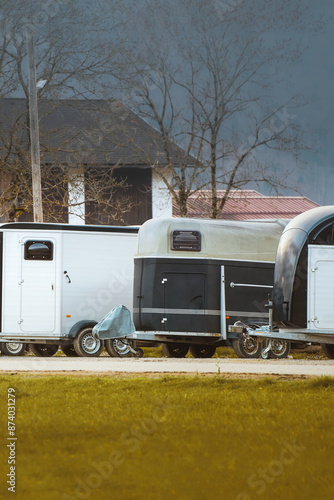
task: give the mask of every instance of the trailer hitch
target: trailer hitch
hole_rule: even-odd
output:
[[[272,346],[272,340],[273,339],[269,338],[267,346],[263,349],[262,348],[261,354],[261,358],[264,359],[268,359],[270,350],[271,350]]]

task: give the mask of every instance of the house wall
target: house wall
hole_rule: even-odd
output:
[[[58,222],[74,224],[139,225],[152,218],[167,218],[172,217],[172,199],[159,173],[150,167],[120,167],[113,170],[113,177],[116,186],[123,182],[125,186],[117,186],[111,193],[109,189],[103,194],[101,203],[92,199],[92,194],[85,185],[85,174],[76,168],[71,169],[72,175],[68,184],[68,199],[66,193],[58,189],[54,196],[55,203],[48,203],[43,205],[44,222]],[[33,213],[23,213],[18,220],[22,222],[33,222]],[[168,167],[162,167],[158,170],[169,181],[172,173]],[[71,206],[67,209],[63,202],[66,198]],[[98,168],[93,175],[99,175]]]
[[[68,213],[68,223],[71,224],[81,225],[85,224],[85,180],[83,172],[79,173],[75,167],[71,172],[70,176],[71,180],[68,184],[68,200],[69,204]]]
[[[152,171],[152,218],[171,218],[173,214],[172,205],[172,197],[170,193],[167,188],[162,176],[170,183],[171,179],[172,171],[169,167],[161,167],[158,169]]]
[[[113,175],[116,183],[124,181],[128,187],[119,187],[114,190],[111,201],[114,207],[110,208],[104,205],[100,205],[94,201],[90,201],[87,194],[86,203],[86,224],[128,225],[137,225],[141,224],[152,217],[151,187],[152,179],[152,172],[150,168],[134,167],[123,167],[115,169]]]

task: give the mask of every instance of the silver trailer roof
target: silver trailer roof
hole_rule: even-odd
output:
[[[283,219],[269,219],[244,221],[214,220],[186,218],[175,218],[171,219],[152,219],[144,223],[139,230],[138,244],[136,257],[147,257],[162,256],[178,258],[187,257],[238,260],[262,261],[274,262],[280,237],[289,220]],[[199,231],[201,235],[201,251],[195,251],[171,250],[170,235],[173,230],[190,231]]]

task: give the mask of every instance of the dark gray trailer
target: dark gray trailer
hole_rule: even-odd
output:
[[[134,276],[133,319],[136,331],[131,335],[131,339],[161,344],[167,356],[184,357],[189,348],[194,357],[211,357],[217,346],[232,345],[240,357],[259,357],[263,345],[250,336],[229,332],[229,327],[238,321],[252,328],[268,322],[268,315],[265,305],[273,286],[274,266],[277,248],[282,232],[288,221],[283,220],[233,221],[173,218],[151,220],[142,225],[138,234],[138,247],[135,255]]]

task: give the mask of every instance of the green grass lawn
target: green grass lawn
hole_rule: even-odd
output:
[[[329,500],[334,498],[333,472],[334,468],[334,379],[327,377],[303,380],[280,380],[267,378],[258,380],[230,379],[219,376],[100,377],[88,376],[47,376],[8,375],[0,377],[1,401],[0,498],[59,500],[88,499],[97,500],[222,499],[226,500],[275,499]],[[16,493],[7,492],[6,475],[8,471],[7,390],[14,387],[16,396]]]

